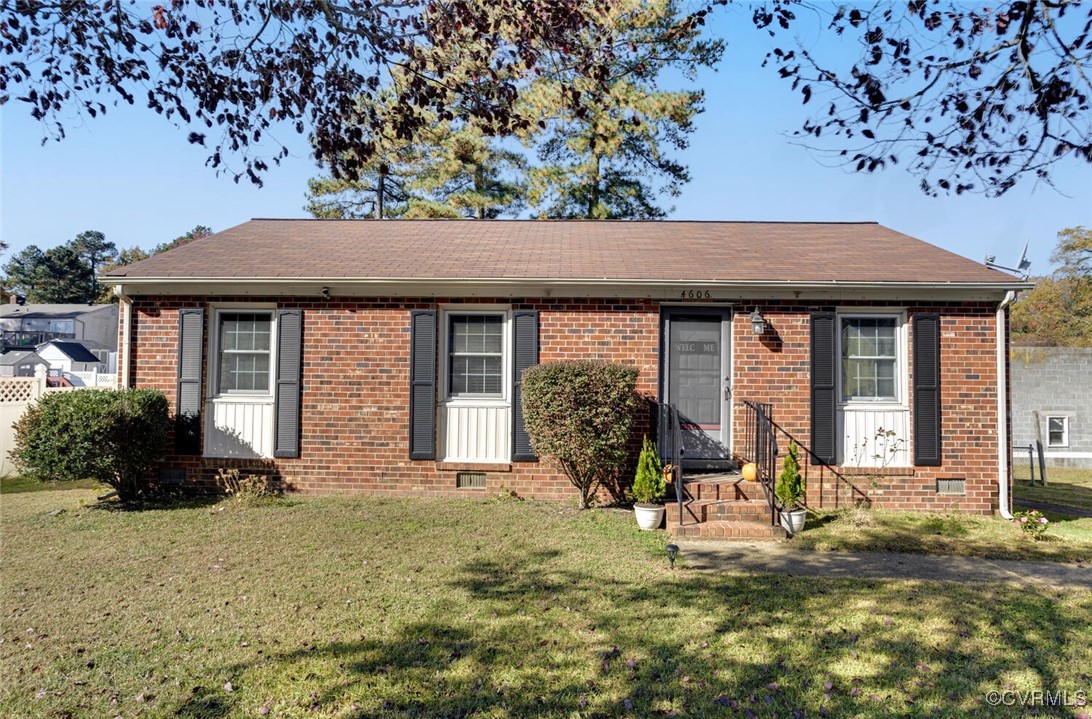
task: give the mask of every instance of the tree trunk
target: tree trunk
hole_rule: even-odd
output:
[[[601,157],[594,152],[594,138],[590,145],[593,155],[593,173],[589,190],[588,199],[587,219],[593,219],[595,209],[598,204],[600,189]]]
[[[386,173],[380,168],[379,176],[376,209],[376,219],[383,219],[384,213],[385,183]]]

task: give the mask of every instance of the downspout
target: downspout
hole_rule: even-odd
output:
[[[121,335],[119,339],[117,372],[118,376],[117,384],[119,389],[129,388],[130,374],[130,363],[131,349],[130,345],[131,335],[132,298],[125,293],[122,285],[114,285],[114,293],[119,297],[119,314],[121,325]]]
[[[999,512],[1002,518],[1009,520],[1015,519],[1009,510],[1009,462],[1007,402],[1008,397],[1007,378],[1006,313],[1006,309],[1016,296],[1015,291],[1008,291],[1005,297],[998,306],[996,313],[997,352],[996,357],[997,370],[998,440],[998,468]]]

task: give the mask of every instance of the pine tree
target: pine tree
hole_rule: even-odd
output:
[[[521,135],[525,143],[536,146],[541,165],[529,171],[529,199],[539,218],[652,219],[663,217],[669,210],[660,205],[661,196],[677,196],[689,177],[686,167],[670,156],[670,151],[686,149],[694,117],[701,112],[702,92],[689,90],[671,91],[658,89],[659,76],[670,69],[693,81],[699,68],[712,66],[723,52],[722,40],[702,40],[697,27],[680,28],[681,6],[673,0],[654,0],[650,2],[620,2],[612,5],[607,23],[613,43],[604,43],[603,52],[612,56],[610,77],[592,77],[566,72],[537,78],[523,94],[521,112],[539,121]]]

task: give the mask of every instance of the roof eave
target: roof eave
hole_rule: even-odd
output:
[[[435,296],[439,297],[484,296],[562,296],[645,297],[669,300],[683,298],[689,290],[709,292],[708,299],[767,296],[771,297],[840,296],[850,293],[929,297],[935,292],[954,297],[991,297],[1034,287],[1033,283],[1023,281],[973,282],[932,281],[924,282],[858,281],[730,280],[682,278],[657,280],[614,278],[395,278],[249,277],[245,278],[185,277],[139,277],[103,276],[102,281],[116,285],[117,290],[126,295],[178,295],[207,294],[224,295],[321,296],[324,286],[335,296]]]

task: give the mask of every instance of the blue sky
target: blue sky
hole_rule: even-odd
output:
[[[975,195],[929,198],[917,189],[918,179],[898,169],[865,176],[825,166],[807,150],[793,144],[786,134],[802,122],[814,105],[802,107],[796,94],[768,68],[759,67],[769,44],[742,13],[719,16],[712,30],[729,41],[718,71],[703,73],[698,84],[706,90],[706,112],[699,117],[689,148],[680,157],[691,169],[692,181],[674,201],[673,219],[724,220],[845,221],[873,220],[979,261],[993,253],[1002,264],[1013,264],[1027,240],[1034,273],[1044,273],[1059,229],[1080,224],[1092,227],[1092,173],[1087,163],[1056,165],[1056,183],[1062,192],[1027,180],[998,200]],[[120,247],[149,247],[177,236],[200,223],[219,231],[254,217],[302,217],[307,178],[319,171],[307,154],[307,140],[285,130],[282,138],[294,154],[267,174],[262,189],[205,168],[205,151],[186,142],[187,131],[141,108],[119,107],[94,120],[75,117],[66,122],[67,139],[41,145],[42,129],[17,101],[0,108],[1,236],[15,251],[31,243],[44,247],[60,244],[86,229],[100,230]]]

